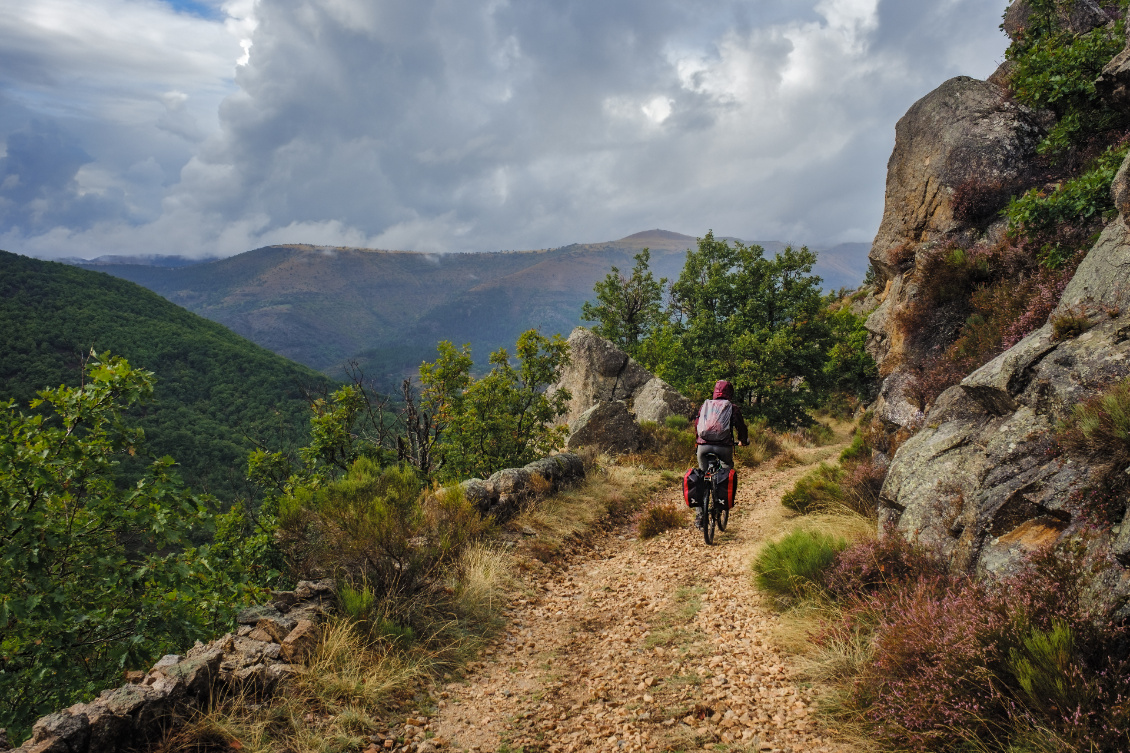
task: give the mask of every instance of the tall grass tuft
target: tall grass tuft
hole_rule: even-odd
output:
[[[640,539],[646,539],[653,538],[667,531],[684,527],[687,523],[687,514],[686,509],[672,504],[658,504],[645,509],[638,522],[638,534]]]
[[[825,510],[841,506],[844,499],[844,491],[841,484],[845,474],[840,467],[822,463],[815,469],[800,478],[793,489],[786,493],[782,498],[782,504],[787,508],[803,514],[820,510]]]
[[[826,573],[833,564],[837,554],[847,548],[847,540],[798,528],[779,541],[767,543],[755,560],[753,566],[758,587],[776,597],[800,597],[823,589]]]

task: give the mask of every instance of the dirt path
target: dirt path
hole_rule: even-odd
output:
[[[699,532],[688,526],[643,543],[621,531],[604,535],[589,554],[547,580],[533,583],[534,594],[516,605],[505,633],[464,681],[450,683],[441,691],[438,715],[426,722],[440,748],[476,751],[640,751],[726,749],[757,751],[849,751],[847,747],[830,741],[812,718],[812,694],[796,681],[788,660],[769,643],[768,635],[778,620],[751,583],[749,565],[758,544],[774,531],[784,514],[778,500],[813,463],[838,453],[840,446],[797,451],[805,462],[797,467],[746,470],[727,532],[717,534],[714,547],[706,547]],[[678,490],[663,493],[682,502]]]

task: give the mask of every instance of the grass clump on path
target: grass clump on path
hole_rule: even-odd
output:
[[[755,560],[753,566],[757,584],[761,589],[777,597],[799,597],[824,588],[824,576],[835,560],[837,554],[848,547],[846,539],[798,528],[779,541],[768,543]]]

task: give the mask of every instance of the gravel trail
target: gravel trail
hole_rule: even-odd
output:
[[[439,712],[430,720],[414,720],[435,736],[429,743],[443,749],[470,751],[626,751],[701,750],[793,751],[852,751],[851,747],[833,741],[813,719],[813,692],[798,681],[789,660],[768,639],[778,619],[752,584],[749,565],[759,544],[776,530],[785,514],[779,499],[816,462],[835,455],[843,445],[796,451],[804,462],[788,469],[769,464],[741,473],[739,499],[726,532],[717,534],[714,547],[706,547],[699,532],[689,526],[642,542],[622,530],[600,535],[593,547],[560,571],[529,582],[529,598],[519,599],[510,612],[507,628],[462,681],[449,683],[440,692]],[[674,488],[661,494],[681,503],[681,493]]]

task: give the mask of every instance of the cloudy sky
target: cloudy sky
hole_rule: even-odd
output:
[[[998,27],[1006,0],[23,0],[0,3],[0,249],[43,257],[142,254],[229,255],[272,243],[296,242],[434,251],[525,249],[613,239],[648,228],[820,244],[871,239],[878,225],[894,124],[912,102],[955,74],[986,78],[1003,58],[1006,41]]]

